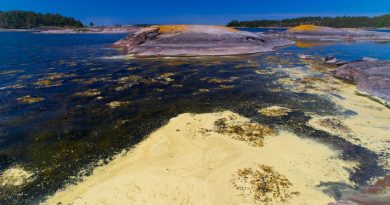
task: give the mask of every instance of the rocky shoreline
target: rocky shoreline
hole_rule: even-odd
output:
[[[137,31],[141,29],[140,27],[134,26],[105,26],[101,27],[96,27],[74,28],[69,28],[55,27],[24,29],[1,29],[0,27],[0,32],[31,32],[39,34],[106,34],[127,33],[132,33]]]

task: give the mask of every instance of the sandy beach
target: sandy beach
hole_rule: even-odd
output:
[[[349,180],[348,169],[354,169],[356,163],[340,159],[337,152],[324,145],[312,140],[300,138],[292,133],[281,131],[277,134],[264,136],[264,146],[253,146],[247,141],[237,140],[233,134],[216,132],[216,122],[221,119],[226,119],[226,123],[237,125],[249,123],[249,119],[228,111],[215,113],[199,114],[182,114],[170,120],[168,124],[154,132],[130,152],[119,155],[107,165],[97,168],[93,174],[77,185],[69,186],[48,199],[42,204],[56,204],[60,202],[64,204],[262,204],[313,204],[326,204],[333,201],[332,197],[325,194],[317,187],[322,182],[335,182],[344,183],[354,186]],[[275,184],[264,192],[259,192],[255,186],[248,179],[263,176],[260,167],[267,167],[273,170],[268,170],[271,177],[267,184]],[[258,174],[250,176],[248,169]]]

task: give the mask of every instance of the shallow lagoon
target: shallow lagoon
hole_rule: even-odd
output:
[[[0,201],[9,204],[38,202],[40,198],[55,191],[65,184],[78,181],[78,177],[89,173],[93,167],[104,164],[115,154],[136,144],[150,133],[163,125],[171,118],[179,114],[189,112],[200,113],[230,110],[273,127],[289,130],[299,135],[316,139],[344,151],[344,157],[366,163],[351,175],[352,181],[362,185],[374,176],[383,176],[386,172],[379,166],[377,154],[339,138],[335,138],[324,132],[316,130],[306,125],[309,118],[305,113],[312,113],[318,115],[354,115],[354,111],[341,109],[327,98],[314,94],[283,89],[281,84],[274,83],[289,76],[281,70],[274,72],[272,68],[289,68],[305,65],[295,56],[302,53],[321,56],[332,55],[344,60],[356,60],[366,56],[387,60],[390,55],[390,44],[365,43],[328,45],[309,45],[280,48],[277,52],[246,56],[206,58],[167,58],[133,59],[120,57],[124,53],[111,48],[111,44],[124,36],[120,35],[83,34],[79,35],[40,35],[28,33],[0,33],[0,157],[0,171],[16,166],[21,166],[33,174],[31,182],[21,187],[0,190]],[[294,112],[277,119],[262,116],[257,113],[258,109],[275,105],[294,108]]]

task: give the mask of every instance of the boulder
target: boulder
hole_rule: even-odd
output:
[[[338,60],[336,57],[332,56],[326,56],[324,59],[324,63],[338,66],[343,65],[348,63],[345,61]]]
[[[390,61],[381,61],[358,61],[349,63],[338,68],[336,72],[336,75],[341,78],[356,84],[358,93],[368,96],[384,104],[389,107],[390,105]]]
[[[390,41],[390,33],[370,31],[366,30],[359,29],[345,28],[335,28],[318,26],[310,25],[301,25],[289,29],[287,32],[287,36],[291,38],[296,40],[317,41]]]
[[[133,34],[128,35],[127,37],[115,43],[114,46],[126,49],[127,53],[137,56],[190,56],[229,55],[246,54],[273,51],[274,47],[286,46],[295,43],[289,40],[283,39],[265,34],[261,34],[242,31],[222,26],[194,25],[170,25],[168,26],[154,26],[145,28]]]

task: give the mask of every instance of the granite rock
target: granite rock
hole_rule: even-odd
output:
[[[144,56],[207,56],[230,55],[246,54],[273,51],[275,47],[287,46],[293,44],[293,41],[272,36],[265,34],[261,34],[242,31],[222,26],[194,25],[170,25],[168,26],[154,26],[145,28],[135,33],[130,35],[114,44],[115,47],[124,48],[130,54],[141,57]]]
[[[384,104],[389,107],[390,105],[390,61],[381,61],[358,61],[349,63],[338,68],[336,72],[336,75],[341,78],[356,84],[358,93],[368,96]]]

